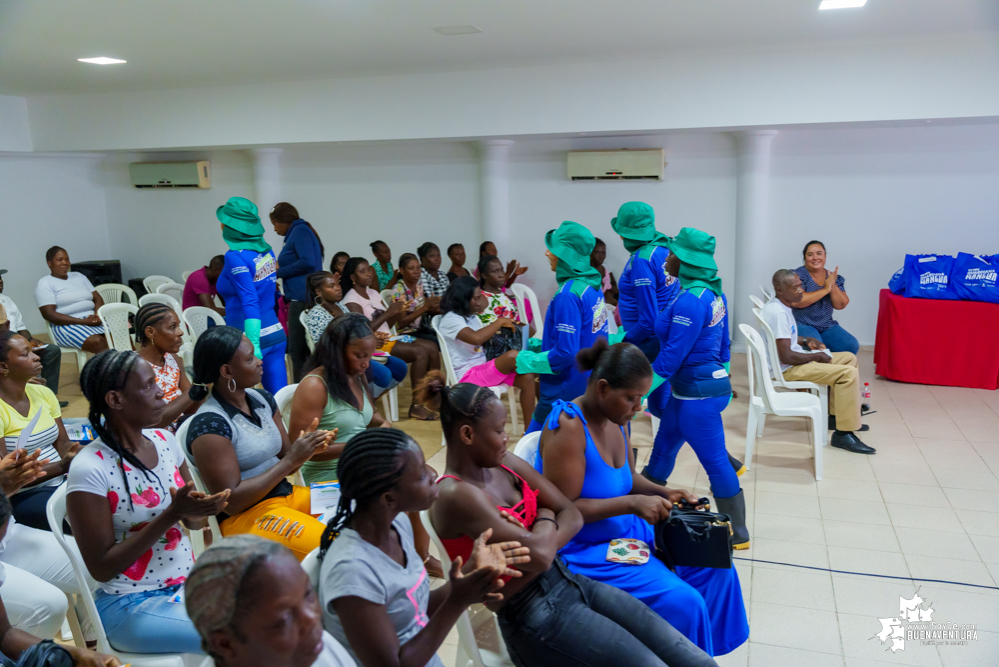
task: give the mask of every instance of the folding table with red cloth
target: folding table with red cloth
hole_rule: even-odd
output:
[[[877,375],[894,380],[924,384],[990,389],[999,389],[999,304],[970,301],[942,300],[903,297],[881,289],[874,357]]]

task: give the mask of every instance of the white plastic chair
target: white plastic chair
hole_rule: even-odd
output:
[[[290,424],[291,409],[293,397],[299,383],[295,383],[281,388],[274,397],[278,410],[287,431]],[[301,470],[299,468],[292,476],[292,483],[297,486],[308,487],[304,480]],[[294,441],[297,437],[289,433],[291,440]]]
[[[781,372],[775,336],[769,326],[762,317],[759,309],[754,308],[753,312],[756,317],[760,332],[764,338],[768,356],[773,362],[773,368],[764,365],[765,372],[769,374],[775,387],[779,387],[791,391],[804,389],[818,397],[822,404],[823,415],[826,419],[820,430],[823,443],[828,445],[828,386],[806,381],[794,381],[786,380]]]
[[[46,511],[51,531],[67,555],[78,583],[79,597],[82,601],[95,633],[97,642],[96,651],[115,656],[124,664],[131,664],[135,667],[185,667],[189,664],[200,665],[205,661],[205,657],[191,654],[134,654],[117,651],[111,647],[97,609],[86,575],[87,571],[84,563],[69,546],[63,532],[63,525],[67,512],[66,506],[67,484],[61,484],[48,500]]]
[[[504,644],[495,615],[484,606],[476,604],[463,612],[455,626],[458,630],[459,640],[455,667],[512,667],[513,663]],[[446,579],[450,576],[450,559],[433,525],[428,510],[419,512],[422,522],[439,553]],[[475,629],[483,626],[488,623],[492,624],[499,644],[499,653],[480,648],[475,638]]]
[[[177,442],[185,457],[193,481],[197,490],[207,494],[210,494],[187,447],[187,433],[193,417],[187,419],[181,424],[176,433]],[[201,530],[188,531],[192,546],[192,550],[196,559],[205,549],[204,538]],[[223,537],[217,520],[214,516],[208,518],[208,524],[212,534],[212,543],[217,544]]]
[[[196,271],[191,270],[193,271],[186,271],[182,272],[182,283],[186,283],[187,279]]]
[[[173,278],[163,275],[151,275],[143,278],[143,285],[148,293],[156,293],[159,285],[174,282]]]
[[[763,285],[760,285],[760,289],[763,294],[765,298],[765,301],[769,301],[776,297],[772,287],[769,288]]]
[[[389,421],[394,422],[399,421],[399,413],[398,388],[394,387],[383,393],[381,397],[385,405],[387,414]],[[383,310],[387,310],[388,306],[383,293],[380,293],[381,303]],[[391,330],[392,335],[398,335],[396,327],[392,325]]]
[[[88,353],[80,349],[60,346],[56,341],[53,331],[51,322],[46,321],[49,340],[51,345],[57,345],[63,355],[70,354],[75,355],[78,368],[78,373],[81,372],[89,357]],[[50,388],[54,391],[57,391],[57,388]]]
[[[456,376],[447,341],[438,328],[442,315],[437,315],[432,318],[432,327],[436,333],[441,351],[441,359],[444,366],[448,385],[455,385],[459,383]],[[489,387],[500,399],[505,392],[508,396],[510,417],[512,426],[512,434],[519,434],[520,426],[514,388],[506,385],[494,387]],[[529,415],[525,415],[525,420],[529,419]]]
[[[614,306],[605,303],[605,312],[607,313],[606,320],[609,334],[616,334],[618,331],[618,325],[614,316],[616,309]]]
[[[182,325],[186,327],[183,320],[183,310],[179,302],[171,296],[167,294],[157,293],[143,295],[139,300],[139,308],[149,303],[162,303],[170,306],[177,314],[181,319]]]
[[[514,455],[522,459],[534,468],[539,452],[539,448],[541,431],[537,431],[521,437],[514,449]]]
[[[306,556],[301,562],[301,566],[309,578],[310,584],[313,589],[318,591],[320,578],[321,566],[321,562],[319,558],[319,547],[317,547],[306,555]]]
[[[394,296],[393,289],[386,289],[380,291],[380,295],[382,300],[385,305],[390,304],[394,300],[393,296]]]
[[[127,303],[137,306],[138,300],[134,291],[126,285],[113,283],[107,283],[95,287],[96,291],[100,294],[105,304],[126,302],[122,297],[127,297]]]
[[[765,303],[758,297],[752,294],[751,293],[748,297],[752,303],[755,308],[763,309]]]
[[[530,324],[534,325],[535,331],[534,337],[542,338],[543,334],[543,315],[536,295],[530,287],[519,283],[514,283],[511,287],[514,297],[515,304],[522,317],[526,317],[526,313],[525,302],[530,303],[532,316]]]
[[[173,298],[179,305],[183,300],[184,285],[172,281],[167,283],[161,284],[156,288],[155,293],[160,294],[167,295]],[[182,308],[177,311],[182,313]]]
[[[310,353],[314,352],[316,342],[312,337],[311,332],[307,324],[307,311],[302,311],[300,314],[299,319],[304,331],[307,344]]]
[[[208,322],[211,321],[217,326],[223,326],[226,324],[224,318],[215,310],[201,306],[196,306],[185,309],[181,315],[191,335],[194,342],[208,329]]]
[[[798,392],[778,392],[775,388],[767,368],[763,341],[758,332],[746,324],[740,324],[739,329],[747,339],[748,345],[747,361],[750,374],[750,387],[759,389],[755,395],[751,394],[749,417],[747,427],[746,466],[749,468],[756,439],[762,434],[763,424],[761,416],[768,413],[784,417],[803,417],[811,420],[812,432],[812,441],[816,481],[821,480],[823,472],[822,461],[823,436],[826,432],[825,418],[821,399],[812,393]]]
[[[109,347],[119,351],[133,351],[133,342],[129,330],[129,315],[134,316],[138,310],[137,306],[127,303],[110,303],[102,306],[97,313],[105,329],[105,333]]]

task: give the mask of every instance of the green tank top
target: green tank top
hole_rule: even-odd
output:
[[[339,429],[336,440],[337,443],[346,443],[355,435],[366,429],[373,417],[374,410],[365,391],[361,411],[346,402],[333,399],[327,390],[327,401],[318,425],[318,429],[325,430]],[[309,461],[304,464],[301,469],[306,484],[336,480],[337,460],[327,461]],[[320,375],[316,375],[322,380],[325,386],[325,379]]]

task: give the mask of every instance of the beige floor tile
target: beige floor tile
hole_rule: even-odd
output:
[[[921,589],[909,581],[880,578],[844,575],[833,573],[832,578],[837,609],[839,614],[852,614],[878,618],[898,614],[898,601],[899,595],[910,599],[912,594]],[[880,630],[880,626],[876,626],[876,631]]]
[[[994,562],[990,561],[985,563],[990,573],[995,581],[999,584],[999,561]]]
[[[876,479],[869,459],[865,458],[858,461],[858,455],[840,456],[833,453],[841,451],[830,447],[825,447],[823,455],[823,475],[825,479],[845,479],[875,482]]]
[[[948,507],[947,498],[940,488],[907,484],[881,483],[880,487],[885,502],[915,506]]]
[[[747,642],[728,654],[721,656],[716,656],[715,660],[720,667],[747,667],[749,655],[749,643]]]
[[[915,421],[905,418],[905,426],[914,438],[938,439],[962,439],[964,435],[954,422],[948,417],[944,416],[943,418],[929,419]],[[926,415],[920,415],[921,418]]]
[[[853,548],[863,548],[873,550],[901,553],[901,549],[895,535],[895,530],[888,526],[847,521],[835,521],[824,519],[823,524],[826,544],[830,546]]]
[[[945,667],[995,667],[999,653],[999,633],[979,631],[977,641],[970,642],[966,645],[949,645],[936,647]]]
[[[827,573],[794,568],[756,564],[753,569],[753,588],[755,592],[752,602],[760,602],[836,612],[831,576]]]
[[[952,507],[956,509],[974,510],[999,513],[999,492],[987,491],[975,491],[963,489],[943,489]]]
[[[905,527],[895,527],[895,533],[904,554],[909,555],[933,556],[963,560],[979,561],[983,560],[968,536],[957,533],[928,529]]]
[[[447,667],[457,664],[457,644],[451,644],[445,643],[438,649],[437,654],[443,664]]]
[[[924,454],[924,458],[930,467],[934,470],[953,470],[986,473],[990,472],[990,468],[986,460],[979,455],[963,455],[955,454],[951,455],[943,453],[931,453],[929,454]]]
[[[969,538],[981,560],[986,562],[993,561],[999,561],[999,537],[993,536],[977,535],[971,534]]]
[[[906,558],[900,553],[889,552],[847,547],[834,547],[828,547],[829,560],[831,569],[847,572],[856,572],[898,577],[905,577],[909,575]]]
[[[971,444],[978,454],[983,457],[990,456],[999,457],[999,441],[994,438],[990,438],[983,441],[979,441],[971,438]]]
[[[839,613],[838,618],[842,639],[843,650],[847,665],[916,665],[934,667],[941,665],[940,659],[933,647],[910,647],[908,642],[905,650],[893,653],[874,635],[882,629],[878,618],[888,617],[898,612],[897,596],[888,600],[883,607],[871,610],[867,614],[859,615]],[[849,658],[859,658],[870,662],[862,662],[850,661]],[[914,650],[920,648],[925,650]]]
[[[843,667],[843,658],[838,654],[829,654],[777,646],[773,646],[751,642],[749,646],[749,667],[801,667],[806,665],[810,667]]]
[[[999,517],[996,513],[960,509],[955,511],[967,533],[971,535],[983,535],[995,537],[999,537]]]
[[[755,481],[755,487],[757,491],[774,492],[789,494],[811,496],[818,496],[815,479],[802,475],[778,473],[769,469],[757,470]]]
[[[797,517],[782,515],[775,515],[756,512],[754,516],[754,522],[752,534],[753,538],[758,538],[817,544],[825,544],[822,523],[813,518]]]
[[[752,540],[751,548],[748,552],[750,558],[756,560],[824,568],[829,567],[827,551],[825,545],[814,544],[757,538]]]
[[[934,473],[926,463],[921,466],[904,466],[883,464],[876,461],[871,464],[874,476],[879,483],[890,483],[929,486],[939,486],[938,480]]]
[[[816,519],[820,518],[818,498],[793,494],[761,491],[757,491],[755,501],[755,511],[763,513],[794,516]]]
[[[932,439],[915,437],[914,439],[918,448],[923,452],[924,456],[931,455],[968,456],[977,456],[978,452],[971,445],[966,438],[962,437],[955,439]]]
[[[758,602],[753,602],[752,640],[759,643],[830,654],[837,654],[841,652],[838,624],[835,613],[831,612]]]
[[[821,498],[837,498],[882,503],[882,498],[878,484],[873,481],[864,481],[848,479],[834,479],[826,478],[816,483],[818,494]]]
[[[823,520],[827,520],[874,524],[889,526],[891,522],[885,506],[880,500],[876,502],[836,498],[819,498]]]
[[[964,560],[905,554],[905,559],[908,564],[911,576],[915,578],[958,582],[989,586],[997,586],[989,570],[984,563]]]
[[[919,528],[930,528],[947,532],[963,533],[964,529],[955,512],[948,506],[922,506],[894,503],[890,502],[886,504],[892,525]]]
[[[976,624],[979,629],[989,630],[993,628],[999,628],[999,591],[989,591],[961,586],[946,585],[933,583],[921,585],[919,589],[920,596],[924,598],[934,610],[932,617],[935,622],[951,622],[961,624]]]

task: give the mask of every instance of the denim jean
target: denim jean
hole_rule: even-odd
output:
[[[201,639],[187,614],[184,602],[173,602],[172,598],[182,589],[182,584],[157,590],[120,595],[110,594],[102,591],[95,595],[95,602],[109,642],[114,649],[121,652],[150,654],[159,653],[177,653],[203,654]]]
[[[552,566],[507,602],[497,615],[502,635],[513,662],[519,667],[558,665],[568,667],[605,667],[609,665],[627,665],[631,667],[717,667],[717,663],[644,603],[620,589],[571,573],[557,557]]]
[[[798,324],[798,335],[804,337],[813,337],[822,342],[833,352],[849,352],[856,355],[859,349],[859,343],[855,337],[838,324],[820,333],[818,330],[811,326],[802,324]]]

